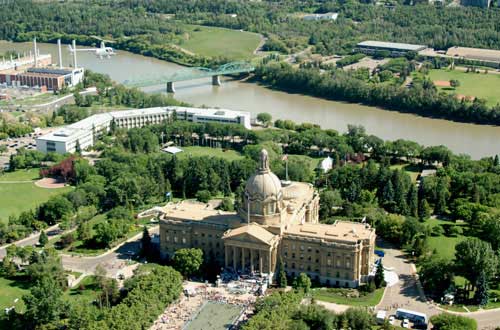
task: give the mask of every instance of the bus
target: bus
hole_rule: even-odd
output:
[[[426,314],[409,310],[403,309],[399,308],[401,309],[397,309],[396,313],[396,317],[399,319],[407,319],[411,320],[414,324],[420,326],[424,326],[426,327],[428,323],[428,319]]]

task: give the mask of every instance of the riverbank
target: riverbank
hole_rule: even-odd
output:
[[[500,128],[486,125],[477,125],[430,118],[351,103],[332,101],[300,94],[293,94],[266,88],[258,84],[224,78],[221,86],[212,86],[210,79],[204,79],[176,83],[176,99],[197,106],[207,106],[246,111],[255,116],[261,112],[269,112],[274,119],[289,119],[297,123],[307,122],[320,125],[323,129],[334,129],[341,133],[346,132],[348,124],[363,125],[368,133],[375,135],[385,140],[393,140],[402,139],[415,141],[425,146],[436,145],[445,145],[458,154],[462,153],[469,154],[473,159],[500,154]],[[171,74],[184,68],[176,64],[123,51],[110,59],[100,59],[89,53],[79,53],[77,62],[82,66],[93,71],[106,74],[119,83],[137,78],[154,77],[163,74]],[[13,43],[0,41],[0,52],[12,49],[23,52],[31,50],[31,43]],[[40,53],[50,53],[55,60],[57,56],[57,46],[52,44],[39,43]],[[142,89],[149,93],[166,93],[166,86],[162,84]],[[63,52],[63,65],[69,65],[72,59],[67,52]]]

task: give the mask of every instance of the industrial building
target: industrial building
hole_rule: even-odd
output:
[[[240,124],[249,129],[251,128],[250,119],[250,114],[246,112],[218,109],[208,109],[181,107],[158,107],[152,108],[117,111],[107,113],[97,114],[89,117],[51,133],[41,136],[36,139],[37,150],[45,153],[50,152],[54,152],[63,154],[69,152],[74,152],[78,143],[82,150],[94,145],[97,136],[108,131],[113,123],[119,128],[125,128],[127,129],[162,123],[169,118],[175,113],[178,120],[186,120],[192,122],[209,123],[211,122]]]
[[[65,86],[70,87],[74,86],[82,81],[84,76],[84,69],[76,66],[76,54],[74,57],[74,63],[73,68],[64,68],[62,65],[62,54],[60,41],[58,41],[59,53],[59,66],[52,66],[52,58],[50,54],[41,54],[36,45],[36,40],[34,40],[34,50],[27,56],[19,57],[16,59],[4,60],[0,64],[0,83],[15,87],[25,86],[42,88],[42,90],[51,90],[56,91],[61,89]]]
[[[364,41],[359,43],[358,43],[355,50],[363,53],[371,55],[382,51],[386,51],[390,52],[391,56],[403,56],[409,52],[418,52],[423,50],[428,47],[424,45],[419,45],[402,43],[398,43],[378,41]]]
[[[452,47],[447,50],[446,55],[451,57],[458,58],[462,58],[468,60],[479,61],[491,63],[496,64],[500,64],[500,50],[482,49],[477,48],[459,47]]]

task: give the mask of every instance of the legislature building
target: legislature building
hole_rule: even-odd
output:
[[[366,281],[374,261],[375,230],[367,224],[345,221],[338,221],[331,225],[319,223],[319,194],[310,183],[298,182],[283,182],[270,170],[267,150],[261,150],[259,169],[247,181],[241,208],[236,212],[225,212],[217,210],[208,204],[186,201],[176,204],[169,204],[163,210],[160,222],[160,245],[161,253],[164,258],[171,258],[176,250],[183,248],[201,248],[206,259],[242,273],[256,273],[273,278],[277,271],[280,258],[288,275],[293,277],[303,272],[309,275],[312,279],[327,285],[355,287]]]

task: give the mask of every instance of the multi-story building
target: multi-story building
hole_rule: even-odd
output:
[[[166,205],[160,223],[160,249],[163,257],[171,258],[179,248],[199,248],[203,250],[205,258],[210,261],[243,273],[259,273],[272,279],[277,270],[281,258],[286,272],[292,277],[305,272],[313,279],[325,284],[349,287],[355,287],[367,280],[374,259],[375,231],[368,224],[344,221],[338,221],[331,225],[319,224],[319,195],[311,184],[298,182],[280,181],[277,176],[270,171],[267,152],[262,150],[259,170],[247,181],[239,212],[222,212],[200,203],[185,201],[179,204]]]
[[[124,128],[128,129],[132,128],[143,127],[148,125],[159,124],[176,114],[177,119],[205,123],[209,122],[242,124],[245,128],[250,129],[250,113],[230,110],[180,107],[158,107],[151,108],[117,111],[93,115],[80,121],[48,134],[41,136],[36,139],[37,149],[42,152],[54,152],[61,153],[74,152],[77,145],[83,150],[93,145],[97,136],[110,130],[113,121],[117,128]]]

